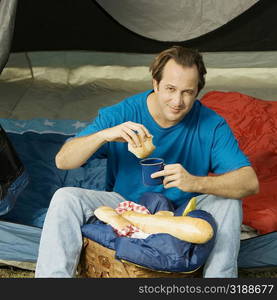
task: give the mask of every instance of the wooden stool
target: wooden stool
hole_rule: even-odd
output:
[[[166,278],[202,277],[202,268],[190,273],[165,272],[153,271],[127,262],[123,262],[115,259],[115,251],[107,248],[85,237],[83,238],[84,246],[81,255],[80,262],[78,268],[78,272],[80,277],[92,278],[157,278],[168,277]]]

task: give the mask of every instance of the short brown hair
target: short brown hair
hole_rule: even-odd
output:
[[[207,73],[206,68],[204,64],[202,55],[196,50],[187,48],[180,46],[174,46],[170,48],[163,51],[157,55],[152,63],[149,68],[153,78],[159,83],[161,80],[164,67],[170,59],[174,59],[176,63],[182,66],[186,67],[190,67],[196,65],[199,75],[198,90],[198,94],[205,85],[205,74]]]

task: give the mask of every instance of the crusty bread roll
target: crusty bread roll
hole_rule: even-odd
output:
[[[168,216],[174,216],[174,213],[170,211],[159,211],[155,213],[155,215]]]
[[[189,242],[198,244],[205,243],[211,239],[214,233],[211,225],[205,220],[198,218],[194,218],[187,216],[176,216],[172,215],[172,212],[166,211],[161,211],[155,214],[155,215],[139,213],[132,211],[128,211],[118,214],[113,208],[105,206],[101,206],[94,211],[95,216],[100,220],[110,225],[114,228],[120,230],[128,226],[133,225],[146,233],[152,234],[159,233],[167,233],[180,239]]]
[[[129,142],[128,145],[128,150],[134,154],[137,157],[141,159],[145,158],[151,154],[155,149],[156,147],[154,146],[152,141],[153,137],[147,137],[145,142],[140,135],[138,135],[141,145],[140,147],[133,147]]]
[[[113,208],[105,206],[100,206],[94,211],[94,215],[100,220],[110,225],[114,228],[118,230],[121,230],[126,227],[132,225],[128,220],[124,218],[116,212]]]
[[[122,216],[135,226],[142,230],[143,232],[152,234],[159,233],[167,233],[180,239],[189,242],[199,244],[205,243],[210,240],[213,236],[213,229],[211,225],[206,221],[202,219],[198,218],[194,218],[187,216],[176,216],[143,214],[132,211],[127,211],[122,213]]]

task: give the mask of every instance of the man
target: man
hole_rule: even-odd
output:
[[[69,187],[60,189],[54,194],[44,223],[35,277],[74,277],[82,246],[81,226],[88,221],[97,207],[104,205],[115,208],[124,200],[137,201],[144,192],[160,192],[173,202],[176,208],[193,196],[197,196],[197,208],[210,212],[216,220],[218,227],[215,246],[209,257],[204,269],[203,277],[237,277],[237,257],[240,245],[240,228],[242,217],[241,198],[258,192],[258,183],[256,175],[248,160],[240,150],[232,133],[224,119],[211,110],[203,106],[196,98],[200,90],[204,87],[206,70],[201,55],[196,51],[177,46],[159,53],[150,67],[153,79],[153,89],[130,97],[115,105],[101,109],[97,118],[74,138],[64,144],[56,157],[57,168],[66,169],[77,168],[93,158],[107,158],[107,191],[96,191]],[[142,184],[138,160],[128,149],[128,142],[135,147],[140,146],[139,134],[143,140],[151,135],[156,148],[151,157],[162,157],[166,164],[164,170],[152,174],[152,178],[164,176],[163,185],[148,188]],[[218,176],[210,176],[211,172]]]

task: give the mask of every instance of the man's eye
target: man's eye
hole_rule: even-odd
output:
[[[192,95],[193,93],[193,91],[191,90],[187,90],[189,91],[186,91],[187,94]]]
[[[175,89],[171,87],[167,87],[167,91],[168,90],[171,92],[173,92]]]

